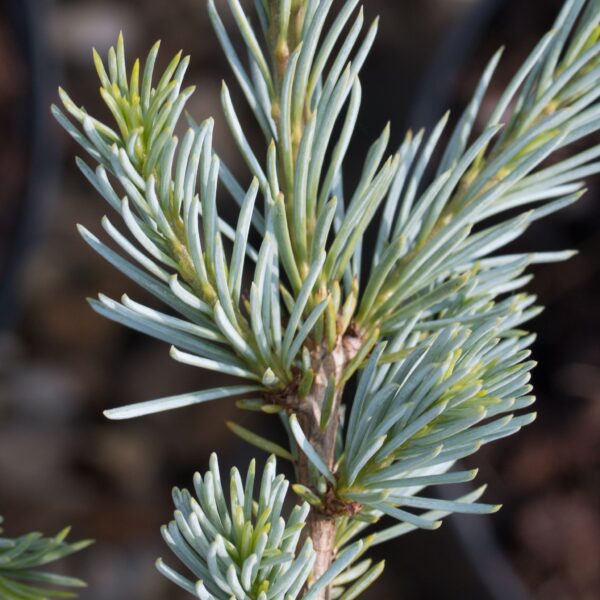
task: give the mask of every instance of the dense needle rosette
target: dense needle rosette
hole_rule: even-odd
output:
[[[214,453],[210,460],[210,470],[203,476],[196,472],[194,478],[194,496],[187,490],[174,489],[173,496],[175,507],[174,520],[162,529],[163,537],[173,552],[193,573],[195,580],[191,581],[175,572],[159,559],[157,566],[161,572],[183,588],[204,600],[219,600],[240,599],[265,600],[297,597],[309,575],[314,561],[312,542],[308,538],[298,550],[301,532],[309,509],[308,505],[295,506],[287,520],[281,515],[289,484],[283,475],[276,475],[276,461],[273,456],[267,461],[260,481],[256,481],[257,500],[253,498],[255,483],[255,461],[251,462],[244,482],[235,466],[231,471],[229,485],[229,502],[222,485],[217,458]]]

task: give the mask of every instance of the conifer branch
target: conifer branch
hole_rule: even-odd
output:
[[[295,493],[311,507],[300,537],[302,551],[260,568],[260,553],[242,552],[230,527],[242,495],[239,476],[233,474],[229,513],[213,467],[210,486],[219,506],[211,513],[209,495],[198,510],[188,494],[176,492],[180,514],[168,529],[168,543],[199,580],[191,582],[160,563],[160,570],[198,598],[273,598],[282,593],[307,599],[355,598],[378,577],[384,567],[361,558],[368,548],[418,528],[435,529],[450,512],[482,514],[498,510],[498,505],[480,502],[484,487],[454,501],[432,498],[426,487],[474,480],[477,471],[450,471],[453,465],[488,442],[513,434],[536,416],[525,411],[534,401],[529,383],[531,336],[520,327],[540,311],[535,298],[522,290],[530,280],[529,265],[568,259],[571,251],[503,255],[500,250],[525,232],[531,223],[575,202],[583,192],[583,179],[600,171],[600,145],[565,158],[562,150],[600,129],[600,4],[595,0],[567,0],[552,30],[536,46],[500,96],[481,133],[474,126],[501,53],[490,59],[471,101],[447,137],[448,114],[430,131],[409,132],[395,154],[388,153],[389,126],[367,150],[356,188],[346,190],[342,171],[361,103],[360,73],[376,35],[377,19],[367,26],[358,0],[255,0],[255,19],[235,0],[220,4],[208,0],[208,14],[235,77],[264,136],[263,143],[247,138],[225,83],[220,98],[228,127],[248,170],[247,181],[238,182],[212,147],[213,120],[193,123],[180,141],[173,133],[193,89],[182,84],[189,59],[177,54],[160,78],[153,77],[158,45],[128,73],[122,36],[108,54],[107,64],[94,52],[103,98],[114,117],[113,126],[98,122],[60,90],[65,113],[53,106],[55,116],[96,164],[93,168],[78,158],[78,167],[124,222],[126,236],[106,218],[101,222],[117,251],[81,227],[82,236],[97,252],[166,305],[166,313],[123,296],[121,303],[101,295],[90,303],[100,314],[169,343],[173,359],[245,380],[234,385],[107,410],[109,418],[127,418],[208,401],[235,397],[240,408],[278,414],[290,437],[290,451],[235,424],[229,427],[248,442],[293,461],[296,471]],[[238,223],[229,223],[218,214],[219,194],[225,190],[240,204]],[[257,512],[243,516],[247,527],[258,527],[270,493],[261,491]],[[385,529],[367,530],[386,514],[399,522]],[[378,227],[373,251],[362,244],[368,228]],[[357,391],[349,405],[343,386],[357,376]],[[229,11],[238,33],[228,31],[219,12]],[[237,55],[233,34],[245,43],[247,60]],[[273,461],[264,480],[273,486]],[[244,295],[244,274],[252,278]]]

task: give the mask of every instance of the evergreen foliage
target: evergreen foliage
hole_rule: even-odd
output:
[[[39,533],[31,533],[15,538],[0,537],[0,597],[15,600],[46,600],[50,598],[72,598],[75,594],[68,589],[85,587],[85,583],[78,579],[41,570],[47,565],[61,559],[90,545],[92,541],[88,540],[72,543],[66,541],[70,528],[66,528],[53,537],[45,538]]]
[[[237,377],[240,383],[106,410],[108,418],[123,419],[209,401],[236,398],[241,408],[278,414],[290,437],[289,451],[232,422],[229,429],[257,447],[295,463],[297,481],[292,488],[306,504],[293,509],[287,522],[279,517],[287,484],[276,472],[273,458],[267,463],[257,502],[250,503],[254,466],[244,486],[237,471],[232,471],[229,507],[222,490],[215,457],[205,478],[196,475],[197,502],[189,493],[175,490],[176,518],[163,532],[168,544],[198,579],[191,583],[160,562],[159,570],[201,599],[356,598],[384,569],[362,557],[367,548],[418,528],[435,529],[450,512],[489,513],[499,507],[480,502],[483,487],[453,502],[432,498],[427,486],[472,481],[476,471],[450,471],[455,462],[474,453],[481,445],[512,434],[532,421],[529,348],[534,338],[521,327],[541,310],[525,290],[530,264],[568,259],[572,251],[515,254],[498,252],[526,231],[531,223],[573,203],[584,193],[582,179],[600,171],[600,145],[566,158],[563,150],[600,129],[600,1],[567,0],[552,30],[542,38],[498,98],[481,131],[476,131],[482,103],[502,52],[493,55],[467,107],[451,129],[447,113],[430,132],[408,133],[395,153],[388,155],[389,127],[365,151],[364,165],[354,189],[344,186],[343,167],[361,103],[360,73],[376,34],[377,20],[367,27],[358,0],[255,0],[254,18],[235,0],[220,3],[231,13],[248,56],[240,57],[213,0],[208,1],[209,16],[235,77],[263,133],[264,145],[248,139],[224,83],[221,95],[223,113],[248,170],[248,180],[238,181],[213,149],[213,121],[192,122],[180,139],[175,132],[193,89],[182,82],[190,59],[177,54],[160,77],[153,75],[159,44],[128,70],[122,35],[105,62],[94,52],[102,96],[115,121],[111,125],[97,121],[60,89],[64,111],[54,106],[52,112],[94,163],[76,159],[80,170],[111,207],[125,234],[107,216],[101,221],[111,245],[80,226],[81,235],[94,250],[159,300],[164,310],[143,305],[125,296],[119,301],[101,295],[90,303],[98,313],[169,344],[174,360]],[[240,205],[236,224],[219,216],[219,194],[226,192]],[[368,529],[386,514],[398,522],[390,527]],[[349,379],[358,379],[353,399],[342,394]],[[364,242],[367,232],[376,234],[372,250]]]
[[[314,562],[314,554],[311,540],[307,539],[297,553],[297,547],[309,508],[308,504],[295,506],[287,522],[281,515],[289,484],[282,475],[276,475],[276,462],[274,456],[268,460],[259,485],[259,500],[254,502],[253,491],[255,484],[255,461],[251,462],[245,483],[236,468],[232,469],[230,480],[230,500],[229,507],[222,487],[217,458],[213,453],[210,462],[210,469],[203,478],[198,472],[194,478],[195,498],[186,490],[175,489],[172,494],[176,508],[175,520],[162,529],[163,537],[171,549],[194,574],[198,581],[194,583],[182,577],[159,560],[157,564],[159,570],[186,590],[202,599],[256,598],[260,600],[279,598],[297,598],[309,575]]]

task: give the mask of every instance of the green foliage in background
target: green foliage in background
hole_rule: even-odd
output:
[[[85,548],[93,542],[89,540],[72,543],[65,541],[69,533],[68,527],[53,537],[45,538],[39,533],[31,533],[15,538],[0,537],[0,597],[15,600],[46,600],[50,598],[69,598],[77,596],[68,589],[85,587],[85,583],[78,579],[44,571],[47,565]]]
[[[363,556],[368,548],[418,528],[435,529],[450,512],[490,513],[499,506],[480,502],[484,487],[453,501],[432,498],[429,486],[471,481],[477,472],[450,469],[488,442],[511,435],[532,421],[529,348],[534,337],[521,327],[541,310],[525,290],[532,264],[568,259],[573,252],[501,253],[501,249],[524,233],[533,222],[575,202],[584,193],[582,179],[600,171],[600,145],[566,156],[563,150],[600,129],[600,1],[567,0],[552,30],[542,38],[486,114],[480,109],[502,52],[493,55],[464,113],[452,121],[447,113],[431,131],[409,132],[395,152],[389,153],[390,127],[362,153],[365,162],[353,188],[343,179],[344,164],[358,117],[362,93],[360,73],[376,35],[377,20],[367,26],[358,0],[256,0],[252,17],[237,0],[208,1],[209,16],[235,77],[265,139],[249,139],[224,83],[221,94],[223,113],[249,174],[236,177],[213,148],[213,119],[197,123],[189,116],[180,136],[185,106],[194,89],[182,83],[190,58],[177,54],[159,77],[154,74],[159,45],[155,44],[143,65],[137,59],[128,70],[122,36],[105,60],[93,53],[102,95],[115,123],[103,124],[59,90],[64,110],[53,106],[53,114],[84,150],[93,164],[77,159],[79,168],[113,210],[101,223],[110,244],[81,226],[81,235],[91,247],[160,302],[151,308],[125,296],[119,301],[101,295],[90,303],[99,314],[170,344],[174,360],[238,378],[234,384],[107,410],[108,418],[120,419],[235,397],[240,408],[278,415],[290,438],[286,449],[233,422],[228,427],[247,442],[294,463],[297,480],[292,487],[303,504],[286,519],[279,517],[287,485],[268,460],[257,501],[252,501],[253,466],[245,484],[234,469],[227,503],[214,457],[209,474],[195,477],[197,500],[186,492],[175,491],[175,522],[162,531],[168,545],[195,576],[191,582],[159,561],[159,570],[201,599],[356,598],[384,569]],[[237,221],[231,224],[218,213],[225,192],[239,205]],[[241,44],[231,39],[218,10],[229,11]],[[342,393],[349,380],[358,380],[353,398]],[[385,515],[397,522],[384,528],[375,525]]]

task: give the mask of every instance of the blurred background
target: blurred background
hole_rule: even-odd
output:
[[[217,449],[225,470],[234,463],[244,467],[255,452],[228,432],[222,422],[229,417],[281,440],[277,420],[239,412],[227,401],[127,422],[110,423],[100,415],[104,408],[205,387],[214,375],[170,361],[165,346],[94,315],[84,299],[100,291],[117,298],[123,291],[142,301],[146,296],[86,247],[75,231],[78,222],[98,233],[107,205],[95,194],[74,165],[75,145],[51,119],[49,109],[59,83],[92,113],[108,116],[100,101],[90,47],[104,52],[123,29],[129,58],[144,56],[155,38],[163,41],[159,62],[162,66],[180,47],[193,56],[187,80],[199,86],[188,108],[197,119],[216,116],[216,148],[240,174],[244,172],[222,120],[218,97],[221,78],[234,82],[207,19],[203,0],[2,0],[0,7],[0,502],[9,536],[37,529],[51,534],[72,523],[74,538],[93,537],[98,543],[61,567],[89,581],[83,600],[165,600],[185,597],[153,570],[156,556],[168,557],[158,527],[171,518],[170,487],[189,485],[195,469],[205,469],[210,451]],[[466,466],[481,466],[480,480],[490,482],[486,499],[505,504],[502,511],[490,518],[449,519],[438,533],[413,533],[373,552],[387,559],[388,569],[364,599],[594,600],[600,597],[600,179],[590,180],[588,194],[571,208],[534,225],[515,250],[577,248],[581,253],[568,263],[539,267],[531,288],[548,309],[530,325],[539,333],[534,349],[538,420],[517,436],[482,449]],[[538,38],[549,28],[562,2],[557,0],[367,0],[367,17],[382,16],[379,37],[363,72],[363,106],[351,158],[358,168],[366,147],[391,119],[393,145],[399,144],[407,127],[430,126],[450,106],[454,117],[467,102],[486,61],[501,44],[508,47],[486,102],[492,103]],[[244,118],[244,104],[238,96],[237,106]]]

